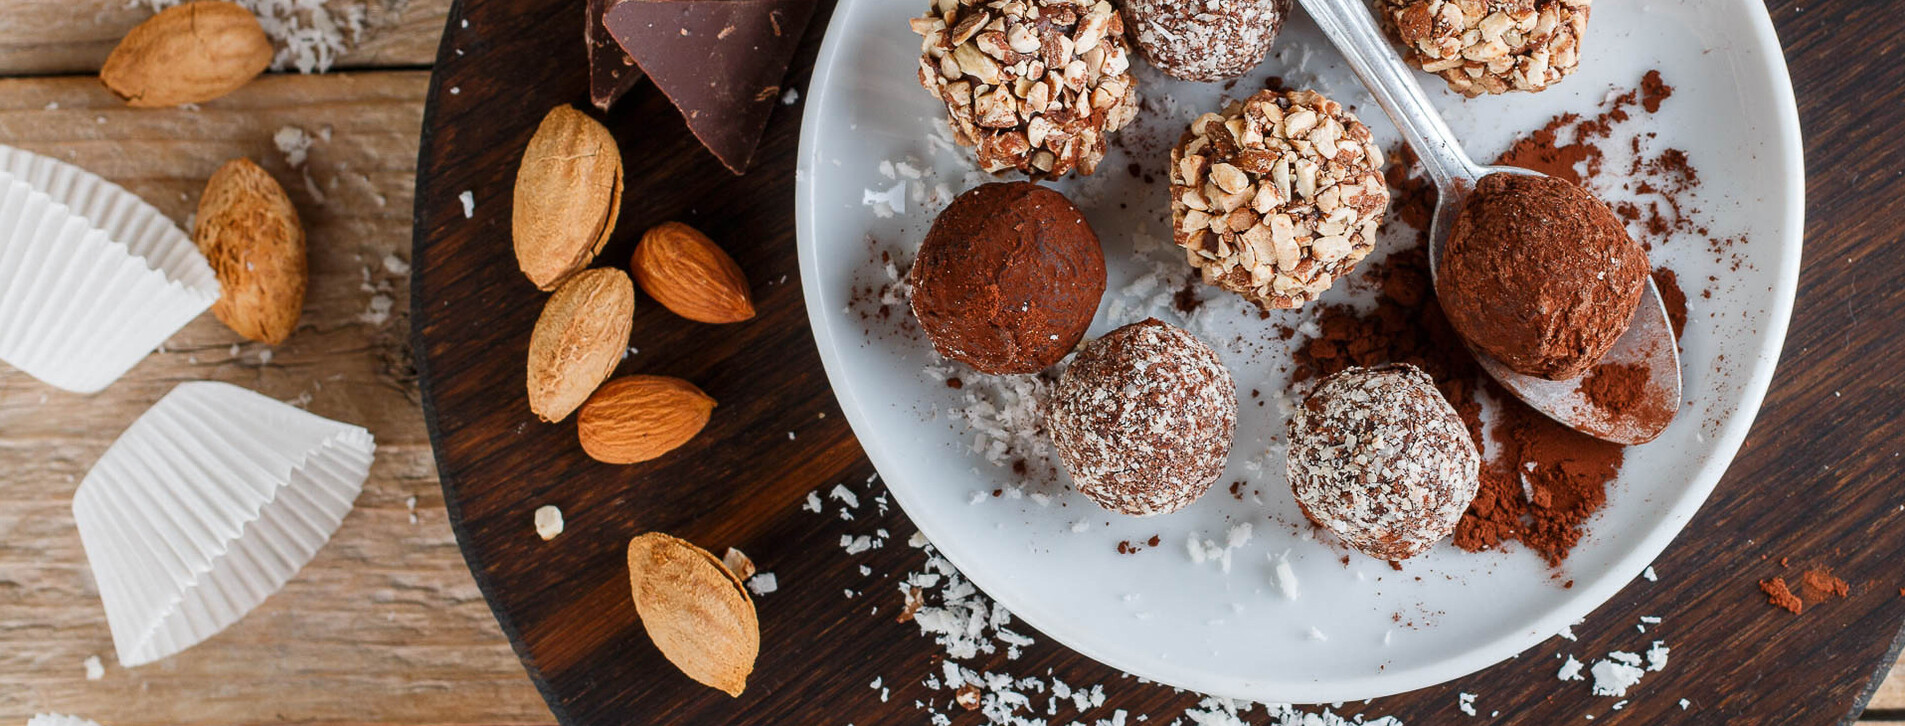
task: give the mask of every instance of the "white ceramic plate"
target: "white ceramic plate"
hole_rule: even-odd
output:
[[[919,40],[906,26],[924,0],[840,0],[807,93],[796,191],[802,281],[819,350],[846,416],[894,495],[928,538],[983,590],[1032,626],[1088,656],[1138,676],[1197,691],[1269,702],[1319,703],[1364,699],[1441,683],[1512,656],[1577,621],[1641,573],[1695,514],[1741,444],[1770,380],[1787,325],[1800,261],[1803,175],[1796,110],[1783,58],[1764,7],[1748,0],[1695,0],[1597,4],[1579,72],[1547,92],[1463,101],[1428,75],[1419,76],[1477,158],[1489,158],[1560,111],[1594,112],[1613,89],[1631,88],[1652,68],[1678,89],[1659,111],[1621,133],[1657,132],[1649,147],[1685,149],[1704,183],[1693,204],[1716,237],[1740,237],[1719,255],[1696,237],[1655,246],[1654,261],[1676,270],[1690,291],[1692,323],[1684,340],[1688,406],[1659,441],[1629,450],[1622,474],[1559,578],[1526,549],[1470,554],[1444,543],[1398,572],[1360,555],[1343,564],[1340,544],[1310,538],[1288,493],[1281,452],[1272,449],[1289,362],[1286,344],[1268,341],[1272,325],[1303,321],[1302,313],[1261,320],[1235,297],[1208,288],[1194,321],[1169,310],[1168,297],[1120,292],[1155,264],[1177,273],[1184,263],[1169,245],[1165,192],[1125,171],[1130,163],[1161,170],[1170,144],[1195,114],[1218,107],[1222,86],[1167,82],[1138,62],[1146,109],[1095,177],[1057,184],[1085,209],[1104,244],[1112,281],[1091,335],[1152,314],[1189,328],[1217,347],[1232,368],[1244,399],[1230,469],[1210,494],[1180,513],[1143,520],[1108,514],[1059,483],[1029,483],[974,450],[976,432],[953,414],[995,386],[964,372],[965,390],[952,390],[930,371],[936,360],[899,304],[882,317],[866,290],[886,280],[879,250],[908,261],[946,197],[974,185],[968,152],[929,141],[944,111],[914,80]],[[1246,91],[1270,75],[1315,88],[1359,110],[1386,148],[1398,142],[1392,128],[1299,9],[1263,67],[1235,87]],[[1254,525],[1228,566],[1192,560],[1185,542],[1192,536],[1221,542],[1240,522]],[[913,196],[901,214],[877,215],[864,196],[904,182]],[[1285,599],[1270,574],[1277,555],[1287,556],[1300,583],[1297,599]],[[1155,535],[1162,543],[1133,556],[1116,553],[1118,541],[1144,542]],[[1354,301],[1370,293],[1339,286],[1325,301]],[[1222,491],[1233,480],[1260,494],[1238,500]],[[1396,242],[1388,233],[1372,262]],[[1251,406],[1254,388],[1272,403]],[[909,182],[907,167],[931,173]]]

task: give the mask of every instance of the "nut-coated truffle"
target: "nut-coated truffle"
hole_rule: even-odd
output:
[[[1454,221],[1443,253],[1436,288],[1450,323],[1470,343],[1519,373],[1554,380],[1576,379],[1594,366],[1625,332],[1640,302],[1650,268],[1646,252],[1632,240],[1618,216],[1593,194],[1563,179],[1497,172],[1481,179]]]
[[[1205,282],[1237,293],[1264,308],[1296,308],[1316,299],[1370,252],[1390,196],[1383,174],[1383,156],[1369,129],[1339,103],[1307,89],[1279,93],[1265,90],[1196,119],[1171,152],[1170,186],[1174,239]]]
[[[1158,70],[1177,79],[1200,82],[1219,81],[1242,76],[1264,60],[1288,13],[1290,0],[1229,0],[1217,4],[1203,0],[1126,0],[1124,6],[1129,32],[1144,57]]]
[[[1453,407],[1440,395],[1429,376],[1413,366],[1402,364],[1367,368],[1349,368],[1322,381],[1287,422],[1289,446],[1288,475],[1296,501],[1307,517],[1335,533],[1353,548],[1374,558],[1396,561],[1413,557],[1451,534],[1477,491],[1480,454]]]
[[[934,0],[926,15],[910,20],[910,28],[923,37],[918,72],[919,83],[945,105],[952,137],[961,145],[975,147],[979,167],[994,174],[1016,169],[1036,179],[1060,178],[1072,172],[1091,175],[1107,153],[1109,134],[1123,128],[1135,117],[1138,105],[1137,84],[1129,72],[1130,60],[1122,13],[1108,0]]]
[[[1047,411],[1047,426],[1055,448],[1079,492],[1106,509],[1138,517],[1177,511],[1199,498],[1225,469],[1234,434],[1237,406],[1236,389],[1230,374],[1213,349],[1189,333],[1153,318],[1117,329],[1085,345],[1057,383]]]
[[[1441,76],[1452,89],[1470,97],[1514,91],[1540,91],[1575,71],[1590,12],[1591,0],[1378,0],[1376,8],[1393,36],[1402,44],[1406,62]]]
[[[989,183],[960,194],[935,220],[911,269],[912,309],[939,353],[988,374],[1034,373],[1055,364],[1075,347],[1092,321],[1106,285],[1106,269],[1099,240],[1079,210],[1059,192],[1028,182]]]

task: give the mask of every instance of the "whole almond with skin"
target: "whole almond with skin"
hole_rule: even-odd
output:
[[[551,290],[588,265],[606,244],[619,216],[623,186],[623,169],[619,150],[611,133],[591,116],[565,104],[549,110],[525,149],[514,187],[512,230],[514,249],[522,272],[540,289]]]
[[[638,244],[630,265],[641,288],[665,307],[683,317],[700,322],[721,324],[745,321],[755,316],[746,278],[732,258],[698,230],[678,222],[667,222],[650,229]]]
[[[578,433],[583,450],[598,461],[614,464],[629,464],[655,459],[685,444],[706,426],[716,401],[687,381],[666,376],[636,375],[611,380],[596,391],[582,407],[578,415]]]
[[[584,403],[620,362],[627,348],[633,322],[634,288],[627,275],[618,269],[601,268],[582,271],[565,282],[546,303],[531,335],[527,361],[527,387],[530,409],[545,422],[559,422]]]
[[[296,210],[277,181],[249,159],[243,157],[226,162],[209,180],[197,208],[193,239],[213,269],[223,291],[211,310],[217,318],[234,331],[251,340],[272,344],[283,342],[297,326],[308,282],[308,264],[305,236]]]
[[[669,535],[651,532],[632,538],[627,552],[632,598],[643,627],[658,649],[689,678],[737,697],[743,692],[759,651],[759,628],[757,612],[740,579],[706,550]]]
[[[217,99],[246,84],[269,66],[274,53],[272,44],[251,12],[232,2],[207,0],[172,6],[133,28],[108,57],[100,72],[100,79],[108,89],[134,107],[166,107]]]

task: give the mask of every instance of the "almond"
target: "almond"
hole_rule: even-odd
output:
[[[249,159],[240,157],[227,162],[209,179],[197,209],[193,240],[215,272],[223,292],[212,309],[215,316],[234,331],[251,340],[273,344],[281,343],[293,332],[299,319],[308,281],[308,266],[305,236],[296,210],[277,181]]]
[[[657,649],[690,678],[736,697],[742,693],[759,652],[760,640],[757,612],[740,579],[706,550],[669,535],[651,532],[632,538],[627,551],[632,599],[644,628]]]
[[[706,426],[716,402],[691,383],[677,378],[646,375],[637,375],[615,379],[602,386],[582,407],[578,417],[578,432],[583,449],[593,458],[610,464],[630,464],[655,459],[688,442]]]
[[[165,10],[133,28],[108,57],[100,72],[100,79],[108,89],[134,107],[164,107],[209,101],[224,96],[249,82],[268,67],[275,51],[253,13],[232,2],[209,1],[183,3]]]
[[[591,269],[571,277],[548,300],[531,335],[527,364],[527,386],[530,409],[545,422],[559,422],[584,403],[624,357],[632,328],[635,290],[627,275],[617,269]]]
[[[730,256],[699,231],[682,223],[668,222],[650,229],[638,244],[633,256],[631,267],[638,283],[645,292],[673,312],[688,319],[706,323],[732,323],[751,319],[755,314],[745,276]]]
[[[514,187],[512,230],[514,248],[521,270],[540,290],[551,290],[587,266],[606,244],[619,216],[623,186],[623,168],[617,144],[609,131],[589,115],[564,104],[549,110],[525,149]]]

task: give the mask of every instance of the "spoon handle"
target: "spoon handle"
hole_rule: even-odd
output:
[[[1482,172],[1462,149],[1415,79],[1414,72],[1391,47],[1366,5],[1368,0],[1301,0],[1302,5],[1349,63],[1351,67],[1415,151],[1439,190],[1446,194],[1453,190],[1455,181],[1474,181]]]

